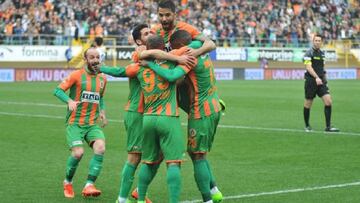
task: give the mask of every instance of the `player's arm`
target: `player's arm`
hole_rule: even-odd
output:
[[[196,39],[202,41],[203,43],[203,45],[198,49],[193,50],[193,51],[192,55],[196,57],[206,53],[208,53],[215,49],[216,49],[216,44],[210,39],[202,35],[201,35],[196,38]]]
[[[190,36],[191,34],[193,40],[198,40],[203,42],[203,45],[198,49],[192,50],[192,51],[191,55],[195,57],[209,52],[215,49],[216,49],[216,45],[212,40],[208,38],[198,31],[195,27],[188,24],[186,25],[185,25],[183,29],[190,33]]]
[[[203,46],[203,42],[198,40],[194,40],[187,46],[193,49],[198,49],[202,47]]]
[[[102,128],[106,126],[108,123],[108,121],[106,117],[106,113],[105,109],[106,109],[104,98],[105,89],[106,89],[107,80],[105,78],[104,81],[105,81],[103,90],[100,95],[99,108],[100,109],[99,114],[101,125],[100,125]]]
[[[139,69],[139,64],[137,63],[134,63],[130,64],[125,67],[115,67],[105,66],[101,66],[100,71],[100,72],[116,77],[130,77],[128,78],[136,77],[136,75]]]
[[[322,83],[322,81],[317,74],[312,66],[311,58],[311,54],[309,51],[305,54],[304,58],[304,62],[307,72],[314,78],[315,78],[317,85],[321,85]]]
[[[125,67],[119,67],[115,66],[115,67],[103,65],[100,68],[100,72],[102,72],[102,73],[116,77],[127,77],[126,75],[126,71]]]
[[[153,58],[161,60],[167,60],[175,62],[179,64],[185,65],[188,66],[194,66],[194,57],[186,54],[180,56],[171,54],[161,50],[155,49],[151,50],[147,50],[140,52],[139,57],[140,60],[143,60],[149,58]]]
[[[106,117],[105,104],[103,97],[100,97],[99,105],[100,109],[99,115],[100,119],[101,125],[102,128],[106,126],[108,123],[108,121]]]
[[[66,94],[64,90],[58,87],[56,87],[53,92],[54,95],[60,100],[65,103],[68,103],[69,99],[70,100],[72,99]]]
[[[171,69],[167,69],[163,68],[157,64],[153,62],[145,62],[148,64],[143,64],[141,65],[146,65],[149,67],[159,75],[170,82],[174,82],[179,79],[190,71],[191,70],[184,66],[176,66],[175,68]]]
[[[58,99],[67,104],[70,111],[71,111],[75,110],[77,106],[80,102],[78,101],[74,101],[65,93],[71,86],[75,84],[76,80],[74,74],[70,74],[59,86],[54,89],[53,93]]]

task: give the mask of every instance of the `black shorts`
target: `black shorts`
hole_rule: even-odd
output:
[[[327,94],[329,94],[329,89],[327,85],[327,81],[326,80],[324,81],[323,79],[323,85],[317,85],[315,79],[311,78],[307,78],[306,80],[305,78],[305,87],[304,85],[305,93],[305,98],[308,99],[314,99],[318,94],[318,97],[321,97]]]

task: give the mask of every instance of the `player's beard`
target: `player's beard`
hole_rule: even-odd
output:
[[[168,31],[172,29],[173,25],[173,23],[169,21],[167,22],[162,22],[162,26],[165,31]]]
[[[89,64],[88,62],[88,67],[89,71],[95,74],[97,74],[98,70],[97,70],[96,66],[99,65],[99,62],[94,62]]]

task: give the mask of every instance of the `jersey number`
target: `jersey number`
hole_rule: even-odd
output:
[[[155,84],[155,74],[152,70],[148,69],[145,69],[143,72],[143,77],[145,84],[146,82],[145,90],[146,92],[150,92],[154,90]],[[168,88],[169,84],[169,83],[159,76],[157,76],[158,83],[157,86],[160,90],[164,90]]]

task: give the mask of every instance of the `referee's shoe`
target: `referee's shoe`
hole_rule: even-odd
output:
[[[328,126],[330,127],[327,127],[325,128],[325,132],[337,132],[341,131],[337,128],[333,127]]]

